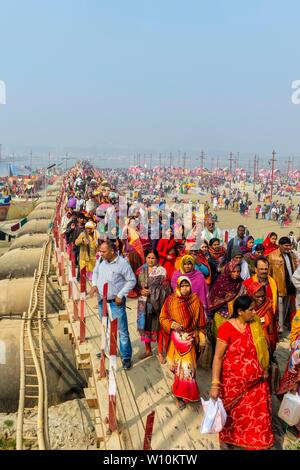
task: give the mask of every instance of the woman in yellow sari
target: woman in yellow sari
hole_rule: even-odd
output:
[[[163,306],[160,316],[160,322],[163,329],[168,334],[170,338],[167,350],[167,359],[170,370],[174,373],[174,382],[172,387],[172,391],[179,409],[185,408],[187,402],[199,401],[200,397],[196,379],[197,355],[200,349],[205,347],[205,319],[203,307],[196,294],[192,292],[191,280],[188,277],[182,276],[178,278],[176,292],[170,295],[166,300]]]

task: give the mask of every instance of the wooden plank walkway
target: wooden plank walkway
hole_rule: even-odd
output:
[[[100,322],[98,318],[97,297],[87,298],[86,319],[86,343],[79,344],[80,322],[73,320],[73,305],[68,299],[68,286],[62,286],[63,297],[65,302],[68,319],[66,326],[73,344],[78,368],[86,370],[87,379],[90,373],[89,389],[84,391],[92,408],[94,401],[98,404],[96,416],[96,426],[99,448],[111,450],[118,449],[143,449],[146,418],[150,412],[155,411],[152,445],[152,450],[173,449],[177,450],[214,449],[219,449],[218,435],[202,436],[198,430],[202,419],[202,408],[200,404],[190,404],[184,410],[179,411],[171,394],[171,387],[173,380],[173,376],[169,371],[167,365],[161,365],[156,355],[156,345],[154,349],[154,355],[141,361],[138,356],[143,352],[143,346],[136,328],[136,315],[137,303],[135,299],[127,299],[127,309],[129,328],[133,351],[133,366],[131,370],[124,372],[119,356],[117,363],[117,411],[118,431],[108,434],[106,420],[108,413],[108,384],[106,378],[99,379],[98,372],[100,361],[96,356],[100,349]],[[198,369],[197,379],[200,391],[202,396],[207,396],[212,372]],[[62,321],[67,317],[61,312]],[[108,370],[108,358],[105,366]],[[68,262],[65,256],[65,264]]]

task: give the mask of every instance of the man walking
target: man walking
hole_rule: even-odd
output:
[[[120,341],[120,351],[123,367],[123,369],[131,369],[132,348],[128,328],[128,324],[126,312],[126,298],[128,294],[134,287],[136,283],[136,278],[127,260],[117,254],[115,245],[111,240],[107,240],[101,243],[100,250],[101,258],[97,262],[93,272],[92,283],[92,288],[90,292],[91,298],[96,291],[98,294],[99,317],[102,318],[103,294],[104,285],[108,282],[108,292],[107,297],[113,319],[118,319],[118,330]]]
[[[233,247],[239,247],[246,246],[245,236],[245,232],[246,230],[244,225],[239,225],[237,229],[237,235],[229,241],[227,248],[227,254],[228,260],[231,260],[232,258],[232,251]]]
[[[291,304],[292,296],[295,296],[296,291],[292,281],[293,274],[296,269],[296,257],[291,251],[291,240],[287,237],[281,237],[279,240],[279,248],[270,253],[267,257],[270,264],[270,274],[274,279],[277,285],[279,298],[278,300],[279,314],[279,324],[280,330],[278,331],[282,333],[285,320],[290,324],[290,318],[287,318],[288,315],[292,306]]]

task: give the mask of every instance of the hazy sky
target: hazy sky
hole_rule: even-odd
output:
[[[109,155],[129,155],[135,152],[188,152],[196,156],[202,149],[211,156],[226,156],[231,151],[240,153],[240,159],[245,161],[256,152],[267,161],[274,147],[283,163],[290,156],[299,157],[300,105],[291,104],[292,81],[300,78],[299,41],[300,2],[296,0],[287,2],[272,0],[246,2],[239,0],[208,1],[196,0],[108,0],[0,0],[0,77],[7,85],[7,105],[0,105],[0,138],[4,152],[51,151],[55,153],[65,151]]]

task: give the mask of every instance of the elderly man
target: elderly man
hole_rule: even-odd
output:
[[[215,223],[211,218],[207,219],[205,226],[206,225],[205,229],[202,231],[201,235],[202,239],[207,241],[209,244],[209,241],[213,238],[217,238],[220,240],[222,240],[222,235],[221,230],[215,227]]]
[[[120,352],[122,360],[123,369],[131,369],[132,348],[128,328],[128,324],[126,312],[126,298],[128,294],[136,285],[136,278],[127,260],[117,254],[115,245],[112,241],[108,240],[101,243],[100,250],[101,258],[97,262],[93,272],[92,283],[92,288],[90,291],[91,298],[96,291],[98,295],[99,317],[102,318],[103,292],[104,285],[108,282],[108,292],[107,297],[113,319],[118,319],[118,330],[120,341]]]
[[[281,237],[279,240],[279,248],[270,253],[267,258],[270,264],[270,274],[274,279],[277,285],[279,298],[278,300],[279,312],[279,332],[282,332],[285,321],[290,325],[290,319],[288,316],[292,306],[291,301],[296,292],[295,288],[292,281],[293,273],[295,272],[297,263],[295,255],[291,251],[291,240],[287,237]]]

